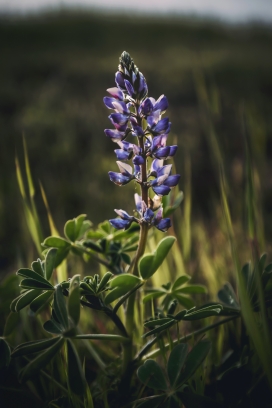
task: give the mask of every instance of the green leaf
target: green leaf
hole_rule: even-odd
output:
[[[19,286],[26,289],[38,289],[43,290],[45,289],[50,290],[54,290],[54,288],[49,282],[43,283],[36,280],[27,278],[28,279],[24,279],[20,282]]]
[[[39,355],[24,367],[24,369],[20,372],[19,379],[22,383],[26,381],[35,375],[43,368],[47,365],[58,352],[64,343],[65,340],[62,338],[58,338],[58,341],[55,343],[49,348]]]
[[[192,377],[192,376],[197,369],[202,363],[206,357],[211,347],[211,342],[208,340],[204,340],[196,344],[196,345],[190,352],[187,357],[185,364],[185,368],[184,370],[179,377],[176,383],[176,386],[179,387],[185,382]]]
[[[62,294],[62,289],[60,285],[58,285],[55,291],[54,296],[54,303],[53,307],[56,314],[58,320],[62,326],[66,329],[68,329],[69,325],[68,320],[68,316],[67,312],[65,299],[63,293]]]
[[[0,338],[0,370],[4,368],[4,367],[8,367],[10,362],[10,354],[11,356],[10,348],[7,342],[2,338]]]
[[[29,304],[40,294],[40,290],[35,289],[31,289],[31,290],[26,291],[18,297],[15,299],[13,301],[10,306],[12,312],[18,312]]]
[[[178,288],[183,285],[191,279],[192,278],[188,275],[183,275],[179,277],[174,283],[172,287],[172,291],[174,291]]]
[[[123,261],[124,262],[129,265],[131,264],[131,260],[129,255],[125,253],[121,253],[121,257]]]
[[[149,359],[150,360],[146,360],[144,364],[140,367],[139,368],[137,372],[138,377],[142,383],[154,389],[163,390],[167,390],[167,385],[165,377],[163,372],[160,366],[153,360]]]
[[[167,217],[173,213],[180,205],[183,200],[184,196],[183,192],[181,190],[177,195],[175,200],[173,204],[174,205],[168,206],[166,207],[163,212],[163,216],[164,218]]]
[[[150,328],[158,326],[161,326],[171,321],[172,323],[173,319],[169,317],[165,317],[163,318],[149,320],[144,323],[144,326]]]
[[[80,285],[79,287],[80,281],[80,275],[74,275],[70,282],[69,292],[68,303],[68,312],[74,323],[76,325],[78,324],[80,317]]]
[[[222,305],[218,304],[217,306],[213,305],[214,306],[209,306],[195,310],[191,312],[190,311],[184,316],[183,320],[196,320],[201,319],[212,316],[216,316],[219,315],[223,308]]]
[[[179,294],[176,292],[175,292],[172,294],[174,298],[178,300],[179,304],[183,306],[187,309],[191,309],[194,305],[194,303],[192,299],[188,297],[183,296]]]
[[[44,277],[44,273],[43,264],[41,260],[39,259],[37,259],[37,261],[32,262],[31,267],[33,270],[41,276]]]
[[[90,220],[87,220],[83,221],[82,225],[78,233],[78,235],[77,239],[78,239],[82,238],[85,234],[92,226],[92,222]]]
[[[48,332],[52,334],[62,334],[63,332],[64,331],[62,326],[53,319],[51,317],[51,319],[44,323],[43,328]]]
[[[169,357],[167,367],[167,371],[171,386],[174,387],[176,383],[176,382],[181,374],[186,358],[188,351],[188,345],[185,343],[181,343],[174,347]]]
[[[94,251],[101,253],[103,252],[103,250],[100,245],[93,241],[89,239],[83,242],[83,246],[88,248]]]
[[[45,276],[47,280],[50,280],[51,277],[54,269],[55,267],[55,261],[58,250],[55,248],[53,248],[49,250],[46,255],[44,268],[45,270]]]
[[[4,328],[4,336],[6,337],[10,335],[17,327],[20,321],[20,316],[18,313],[14,312],[10,312],[6,320]]]
[[[149,300],[156,299],[163,296],[164,294],[165,296],[165,292],[161,291],[156,291],[158,292],[152,292],[148,294],[142,299],[143,303],[147,303]]]
[[[17,275],[32,279],[41,283],[47,286],[49,285],[51,287],[53,286],[43,277],[38,273],[30,269],[26,268],[20,268],[16,273]]]
[[[207,291],[205,287],[201,285],[188,285],[175,291],[179,293],[192,294],[203,294],[207,293]]]
[[[47,238],[46,238],[43,243],[42,245],[48,247],[63,249],[70,248],[71,246],[70,242],[69,242],[63,238],[55,236],[51,236]]]
[[[123,274],[115,277],[110,281],[110,288],[112,289],[107,295],[104,300],[107,305],[120,297],[124,295],[132,289],[138,284],[142,281],[141,280],[140,278],[134,275],[128,274]]]
[[[34,313],[38,313],[49,301],[53,296],[54,291],[45,291],[45,292],[41,294],[33,300],[30,304],[30,308]]]
[[[68,239],[74,243],[77,237],[76,232],[76,220],[74,219],[72,220],[68,220],[65,225],[64,228],[64,233],[67,239]]]
[[[149,337],[151,335],[155,334],[160,333],[174,325],[176,321],[174,319],[170,319],[169,322],[166,323],[161,325],[162,326],[157,327],[154,329],[148,332],[141,336],[144,338]]]
[[[176,238],[174,237],[169,236],[162,239],[159,243],[154,253],[145,255],[140,259],[139,263],[139,267],[140,273],[144,280],[149,278],[155,273],[166,257],[171,248],[176,240]]]
[[[80,236],[81,230],[85,219],[87,215],[85,214],[81,214],[75,218],[75,240],[77,240]],[[88,227],[90,226],[88,222]]]
[[[223,303],[229,307],[233,308],[237,310],[240,310],[240,307],[237,300],[236,296],[232,287],[229,283],[226,283],[220,291],[219,289],[218,295],[218,299]]]
[[[104,290],[108,282],[111,278],[114,275],[110,272],[106,272],[103,276],[102,279],[101,279],[97,289],[97,292],[100,292]]]
[[[71,340],[67,339],[67,348],[68,366],[67,370],[69,387],[72,392],[78,395],[80,395],[84,394],[86,385],[86,381],[78,354]]]
[[[38,340],[39,341],[32,341],[18,345],[13,351],[12,353],[12,357],[17,357],[34,353],[42,351],[52,346],[53,345],[58,341],[59,337],[54,337],[54,338]]]

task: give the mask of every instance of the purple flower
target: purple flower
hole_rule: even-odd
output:
[[[129,228],[129,227],[133,221],[137,221],[134,217],[129,215],[126,211],[120,209],[120,210],[115,209],[114,211],[122,218],[117,218],[109,220],[109,221],[113,227],[114,227],[117,229],[125,229]]]
[[[168,100],[163,94],[157,100],[147,95],[148,91],[146,80],[135,64],[133,60],[127,52],[123,52],[120,58],[120,62],[115,78],[116,86],[107,90],[110,96],[104,97],[104,103],[106,107],[114,111],[109,118],[115,129],[106,129],[105,134],[120,147],[114,151],[118,159],[117,163],[120,172],[109,172],[110,180],[119,186],[125,185],[134,179],[141,186],[141,190],[151,188],[156,196],[149,195],[145,202],[139,194],[135,194],[135,202],[138,218],[131,216],[123,210],[115,210],[120,218],[110,220],[111,225],[118,229],[128,228],[134,220],[140,224],[145,223],[150,227],[154,226],[161,231],[165,231],[172,225],[169,218],[163,218],[162,201],[162,196],[167,195],[178,182],[180,175],[172,175],[172,165],[164,165],[164,160],[173,157],[177,149],[177,145],[167,146],[167,139],[171,124],[168,118],[161,118],[168,107]],[[138,138],[138,145],[124,140],[130,135]],[[150,156],[152,160],[149,172],[147,168],[147,160]],[[132,160],[135,169],[122,161]]]

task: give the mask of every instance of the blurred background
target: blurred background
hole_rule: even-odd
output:
[[[271,0],[233,1],[197,0],[189,2],[178,0],[139,2],[95,0],[76,1],[30,0],[1,0],[0,5],[0,130],[0,278],[35,259],[38,255],[26,223],[22,199],[16,178],[15,159],[17,154],[25,184],[23,134],[26,141],[35,192],[35,201],[41,222],[43,238],[50,235],[47,213],[42,197],[39,182],[43,186],[57,229],[61,231],[66,220],[83,213],[96,225],[105,219],[114,217],[114,208],[121,208],[129,212],[134,208],[133,197],[134,185],[118,188],[109,181],[108,170],[117,171],[114,150],[115,146],[104,134],[104,129],[112,127],[107,117],[110,113],[102,103],[107,88],[114,86],[114,77],[121,52],[127,50],[147,80],[150,95],[157,99],[162,93],[167,96],[169,103],[168,115],[172,123],[171,142],[177,142],[179,147],[175,160],[177,172],[181,174],[180,189],[184,190],[185,198],[175,219],[175,229],[190,265],[202,272],[228,270],[225,258],[228,248],[222,220],[219,186],[219,165],[224,165],[232,216],[238,239],[238,249],[244,263],[248,260],[245,201],[245,140],[251,149],[259,236],[262,250],[271,251],[272,229],[272,8]]]

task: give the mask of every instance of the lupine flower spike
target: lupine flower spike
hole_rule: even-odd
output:
[[[107,90],[110,96],[104,97],[104,105],[115,112],[108,116],[115,129],[106,129],[104,134],[119,146],[115,151],[119,172],[109,171],[110,180],[119,186],[123,186],[133,180],[141,186],[142,195],[135,194],[135,204],[138,217],[131,216],[124,210],[114,210],[120,218],[110,219],[111,225],[118,229],[128,229],[132,222],[145,223],[149,226],[153,226],[162,231],[166,231],[171,225],[170,218],[163,218],[163,213],[161,197],[169,194],[170,190],[178,184],[180,175],[172,175],[172,165],[168,164],[164,165],[164,161],[174,156],[178,146],[167,146],[166,144],[171,125],[168,118],[162,118],[169,105],[166,97],[162,95],[156,100],[148,95],[148,90],[145,78],[135,65],[133,60],[127,52],[123,52],[120,58],[120,62],[115,78],[116,86]],[[126,140],[129,135],[137,138],[137,145]],[[152,159],[148,170],[147,163],[148,157]],[[123,161],[132,160],[133,167]],[[155,194],[152,198],[151,189]]]

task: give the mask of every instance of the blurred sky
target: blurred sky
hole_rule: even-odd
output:
[[[245,22],[249,20],[259,20],[272,23],[272,0],[136,0],[132,1],[126,0],[0,0],[0,12],[18,12],[22,13],[35,12],[45,8],[50,9],[57,7],[87,7],[91,8],[117,11],[130,12],[159,14],[164,13],[176,13],[218,18],[225,20],[236,22]]]

